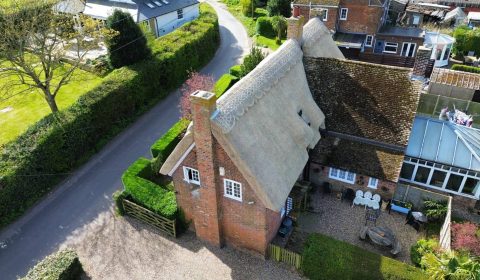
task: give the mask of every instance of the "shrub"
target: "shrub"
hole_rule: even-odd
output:
[[[121,216],[125,215],[125,211],[123,205],[122,200],[126,198],[126,196],[127,196],[125,192],[120,190],[118,190],[112,194],[114,195],[112,196],[115,204],[115,210],[117,214]]]
[[[466,55],[470,51],[474,51],[477,56],[480,54],[480,29],[471,29],[466,26],[458,26],[453,33],[453,37],[455,38],[454,49],[453,47],[453,52],[458,55]]]
[[[244,77],[245,76],[250,72],[263,60],[265,56],[261,50],[261,49],[254,46],[251,49],[250,54],[249,54],[245,57],[243,62],[241,66],[240,77]]]
[[[160,215],[169,219],[176,219],[178,212],[175,193],[164,188],[145,178],[152,175],[152,171],[150,165],[150,161],[145,158],[140,158],[128,167],[122,176],[122,182],[125,188],[126,193],[132,201]]]
[[[451,227],[452,241],[452,249],[457,250],[466,251],[476,256],[480,256],[480,241],[476,234],[478,228],[475,224],[468,222],[463,223],[452,223]]]
[[[217,96],[218,97],[219,97],[235,84],[238,80],[238,78],[237,77],[230,74],[225,74],[220,77],[220,78],[216,83],[213,91]]]
[[[70,172],[84,162],[110,139],[117,134],[143,112],[165,96],[184,81],[190,69],[198,69],[209,61],[214,55],[219,42],[218,22],[213,9],[205,4],[201,4],[201,16],[196,20],[186,24],[175,31],[151,43],[153,58],[130,66],[115,70],[106,77],[101,85],[79,98],[77,102],[69,108],[59,113],[57,118],[52,115],[47,116],[32,126],[14,141],[4,145],[0,156],[0,227],[4,226],[12,221],[46,194]],[[43,174],[59,174],[53,176]]]
[[[460,279],[464,280],[471,279],[479,279],[480,275],[480,264],[477,259],[472,258],[467,254],[452,252],[443,252],[438,254],[428,253],[422,258],[421,265],[430,276],[431,279],[449,279],[447,280]]]
[[[209,75],[204,75],[197,72],[190,72],[189,77],[182,86],[181,89],[182,94],[179,107],[180,109],[181,117],[188,120],[192,120],[191,109],[191,104],[190,102],[191,94],[199,90],[208,91],[212,91],[215,83],[214,82],[213,76]]]
[[[69,249],[60,251],[47,257],[35,265],[27,274],[22,280],[36,280],[40,279],[47,280],[66,280],[79,279],[81,274],[83,271],[81,264],[75,251]]]
[[[445,201],[425,200],[424,203],[425,212],[427,217],[433,220],[438,220],[443,219],[446,215],[448,211],[448,203],[449,202]]]
[[[272,17],[273,16],[281,15],[287,18],[291,17],[291,10],[290,1],[288,0],[268,0],[267,5],[267,7],[268,15]]]
[[[240,2],[242,9],[242,14],[246,16],[254,17],[255,5],[255,0],[240,0]]]
[[[106,44],[108,48],[110,65],[115,68],[119,68],[126,65],[130,65],[144,59],[150,55],[150,50],[147,46],[147,41],[141,29],[134,21],[132,17],[128,12],[124,12],[118,9],[115,9],[114,13],[108,17],[106,23],[107,27],[118,32],[119,33],[115,36],[106,40]]]
[[[272,23],[269,17],[259,17],[256,22],[256,33],[263,36],[268,37],[270,38],[275,37],[276,34],[273,28]]]
[[[434,239],[419,239],[410,249],[410,257],[413,264],[419,267],[420,267],[421,260],[422,258],[425,254],[435,252],[439,250],[438,240]]]
[[[451,69],[454,70],[473,73],[479,73],[480,75],[480,67],[468,66],[469,65],[454,64]]]
[[[345,242],[336,240],[330,237],[320,234],[311,234],[304,245],[302,270],[307,277],[313,280],[322,279],[395,279],[427,279],[427,277],[420,269],[392,259],[365,250]]]
[[[232,66],[229,70],[229,74],[231,74],[233,76],[237,77],[241,77],[241,65],[234,65],[236,66]]]
[[[277,44],[281,44],[281,39],[285,36],[287,29],[287,22],[285,18],[281,16],[273,16],[271,20],[273,29],[276,33],[276,42]]]

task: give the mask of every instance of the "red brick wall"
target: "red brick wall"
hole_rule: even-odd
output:
[[[319,8],[323,8],[328,9],[327,20],[328,21],[323,21],[323,22],[329,30],[331,30],[335,31],[336,29],[336,25],[338,14],[338,10],[337,8],[329,7],[328,8],[324,7],[317,7]],[[310,7],[306,6],[299,6],[300,15],[305,17],[305,24],[307,23],[310,18],[311,14],[310,13]],[[312,6],[313,9],[317,6]],[[312,17],[314,16],[313,14]]]
[[[222,237],[223,241],[236,247],[257,252],[263,255],[265,254],[266,247],[276,234],[281,222],[280,213],[272,211],[266,208],[256,195],[245,179],[225,152],[215,139],[214,142],[214,156],[215,164],[218,168],[214,171],[217,175],[216,188],[218,190],[219,212]],[[177,203],[183,210],[187,219],[197,219],[202,215],[195,216],[196,206],[201,197],[196,195],[201,188],[196,185],[186,183],[183,179],[183,166],[197,168],[196,150],[194,148],[174,173],[173,177],[175,188],[177,192]],[[224,179],[232,180],[242,184],[242,201],[238,201],[224,196]],[[219,167],[223,167],[225,171],[225,176],[220,176],[219,171]],[[200,181],[202,182],[202,174],[200,174]],[[191,225],[197,224],[197,221]]]
[[[369,191],[373,193],[378,193],[384,200],[393,198],[394,193],[396,188],[396,183],[389,181],[378,180],[377,188],[375,189],[368,187],[369,177],[361,174],[356,174],[355,180],[355,184],[351,184],[333,179],[329,179],[329,174],[330,168],[327,166],[323,166],[315,163],[311,163],[310,178],[311,181],[317,184],[321,182],[330,182],[334,191],[341,191],[343,187],[350,188],[356,191],[356,190]]]
[[[381,20],[383,13],[383,7],[378,7],[368,6],[368,0],[342,0],[338,12],[340,12],[341,8],[348,8],[347,20],[338,20],[338,30],[336,31],[347,33],[358,33],[369,34],[376,33],[378,29],[381,24]]]

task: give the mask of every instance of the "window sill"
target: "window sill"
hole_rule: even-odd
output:
[[[239,198],[231,196],[224,195],[224,197],[238,202],[242,202],[242,198]]]

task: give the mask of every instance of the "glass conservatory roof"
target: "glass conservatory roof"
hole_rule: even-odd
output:
[[[464,126],[458,125],[445,121],[416,116],[406,151],[407,156],[423,159],[429,161],[436,162],[472,170],[480,171],[480,130]]]

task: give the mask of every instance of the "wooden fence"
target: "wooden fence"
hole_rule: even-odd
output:
[[[451,247],[451,209],[452,197],[449,197],[448,202],[448,210],[444,222],[440,231],[439,242],[440,247],[447,251],[450,251]]]
[[[279,246],[273,244],[269,244],[268,247],[268,256],[272,259],[279,262],[284,262],[289,264],[293,266],[297,269],[300,269],[302,265],[302,256],[299,254],[288,250]]]
[[[393,55],[376,54],[370,53],[365,53],[361,52],[359,55],[359,60],[361,61],[373,63],[382,64],[393,66],[413,68],[415,62],[415,58],[413,57],[408,57]]]
[[[123,198],[122,203],[126,214],[131,216],[144,222],[172,236],[176,237],[176,220],[171,220],[161,216],[153,212],[130,201]]]

